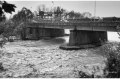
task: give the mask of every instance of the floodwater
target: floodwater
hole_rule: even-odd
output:
[[[65,50],[59,49],[59,46],[64,43],[69,41],[69,36],[64,36],[66,37],[60,37],[52,39],[46,40],[42,39],[37,41],[35,40],[30,40],[22,41],[8,42],[4,47],[2,50],[3,52],[0,54],[1,56],[0,60],[3,65],[3,66],[7,71],[0,73],[0,77],[4,77],[4,78],[8,77],[15,78],[77,78],[79,77],[78,73],[80,72],[78,71],[83,71],[88,74],[92,74],[94,68],[96,70],[95,74],[102,76],[102,71],[105,65],[104,64],[105,58],[103,53],[99,52],[99,48],[90,49],[74,50]],[[97,71],[96,69],[97,67]]]
[[[99,52],[100,48],[87,49],[79,50],[63,50],[59,49],[59,46],[64,43],[67,42],[69,42],[69,36],[64,36],[66,37],[60,37],[48,40],[40,39],[42,40],[34,41],[35,40],[20,41],[10,42],[5,45],[3,50],[4,52],[0,53],[3,55],[0,59],[3,64],[3,67],[8,70],[7,71],[0,73],[1,78],[2,77],[25,78],[23,77],[34,78],[74,78],[78,78],[77,71],[83,71],[89,74],[92,74],[94,70],[93,70],[94,68],[97,72],[94,73],[102,77],[104,66],[105,66],[104,63],[105,59],[106,59],[103,52]],[[115,41],[119,41],[118,34],[114,32],[108,32],[108,40]],[[97,71],[96,69],[97,67]]]

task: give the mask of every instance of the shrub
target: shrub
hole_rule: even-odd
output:
[[[3,48],[3,47],[6,43],[7,42],[7,38],[2,35],[0,35],[0,47]]]
[[[110,46],[104,47],[103,51],[104,50],[105,50],[104,53],[107,53],[106,58],[107,56],[107,61],[105,62],[106,64],[106,68],[105,66],[104,73],[105,77],[110,78],[120,78],[120,45],[119,43],[116,47],[116,48],[113,49],[113,46]]]

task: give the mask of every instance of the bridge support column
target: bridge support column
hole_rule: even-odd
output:
[[[95,47],[103,44],[107,42],[107,32],[105,31],[92,31],[78,30],[71,30],[70,33],[69,43],[65,46],[64,45],[59,48],[66,49],[77,49],[84,48]]]

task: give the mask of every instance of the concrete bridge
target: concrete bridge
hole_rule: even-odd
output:
[[[36,29],[36,31],[41,31],[37,29],[40,28],[43,30],[44,28],[44,32],[45,32],[47,33],[43,35],[45,35],[50,34],[50,31],[53,31],[53,33],[51,33],[54,37],[54,34],[56,34],[55,36],[60,36],[64,35],[64,33],[63,29],[70,29],[70,35],[69,44],[66,45],[62,45],[61,48],[69,49],[73,48],[77,49],[81,48],[92,47],[104,44],[105,43],[108,41],[107,36],[107,31],[114,31],[112,32],[120,31],[119,29],[118,31],[118,29],[120,25],[120,20],[109,20],[103,19],[99,20],[99,19],[92,20],[92,19],[87,20],[81,19],[77,20],[73,19],[75,20],[67,20],[67,22],[63,21],[54,21],[50,20],[38,21],[32,21],[29,23],[27,25],[26,32],[28,28],[29,29]],[[54,28],[54,32],[53,30]]]

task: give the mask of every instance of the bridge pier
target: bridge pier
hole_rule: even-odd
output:
[[[59,48],[66,49],[77,49],[86,48],[99,46],[107,42],[107,32],[105,31],[92,31],[78,30],[70,30],[70,32],[69,43],[66,45],[59,46],[61,47]]]

